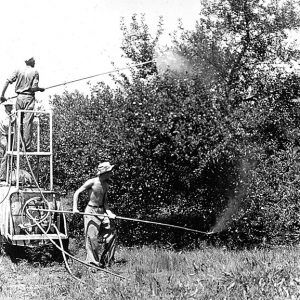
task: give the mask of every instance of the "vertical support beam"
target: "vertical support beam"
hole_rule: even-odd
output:
[[[12,154],[8,154],[13,150],[12,140],[11,139],[12,133],[11,126],[12,128],[11,117],[9,120],[8,137],[8,146],[7,144],[6,154],[5,154],[7,158],[6,161],[6,176],[5,178],[7,186],[9,184],[10,164],[10,163],[13,158],[12,159]]]
[[[41,117],[37,116],[37,152],[40,152],[40,118]]]
[[[17,159],[15,175],[16,177],[16,187],[18,191],[19,189],[19,178],[20,160],[20,147],[21,137],[21,115],[22,111],[20,110],[18,110],[17,113],[17,140],[16,138],[17,146]]]
[[[40,152],[40,135],[41,137],[40,132],[40,116],[35,117],[37,118],[37,152]],[[40,166],[40,158],[38,154],[37,156],[37,167],[36,178],[37,182],[39,182]]]
[[[53,189],[53,141],[53,137],[52,120],[53,114],[51,110],[49,113],[49,133],[50,149],[49,148],[50,154],[50,187],[51,192]]]

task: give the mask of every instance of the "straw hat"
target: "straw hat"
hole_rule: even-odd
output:
[[[111,171],[113,169],[114,165],[112,165],[108,162],[103,162],[99,164],[97,170],[97,175],[100,175],[107,172]]]

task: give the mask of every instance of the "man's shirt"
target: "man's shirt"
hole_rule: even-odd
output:
[[[33,94],[35,93],[31,91],[31,87],[32,88],[38,87],[39,79],[39,74],[37,70],[36,69],[29,66],[27,66],[23,69],[21,69],[14,72],[10,78],[8,78],[8,82],[11,84],[16,81],[15,88],[15,92],[18,93],[26,93]]]

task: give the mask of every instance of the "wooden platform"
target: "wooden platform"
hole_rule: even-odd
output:
[[[59,238],[59,237],[62,239],[66,239],[68,238],[67,235],[60,233],[59,236],[56,234],[46,234],[48,235],[43,234],[39,234],[21,235],[14,235],[8,234],[7,237],[12,241],[22,241],[39,240],[49,240],[50,238],[54,240],[60,239]]]

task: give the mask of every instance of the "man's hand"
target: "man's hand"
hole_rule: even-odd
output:
[[[116,215],[109,210],[106,210],[106,213],[109,219],[115,219],[116,217]]]
[[[8,100],[3,96],[2,95],[0,99],[1,103],[2,103]]]
[[[299,98],[295,98],[291,100],[290,101],[294,103],[299,103],[300,101],[300,96]]]
[[[33,87],[28,90],[33,93],[38,92],[44,92],[45,90],[45,88],[37,87]]]
[[[77,214],[81,212],[76,208],[73,208],[73,214]]]

